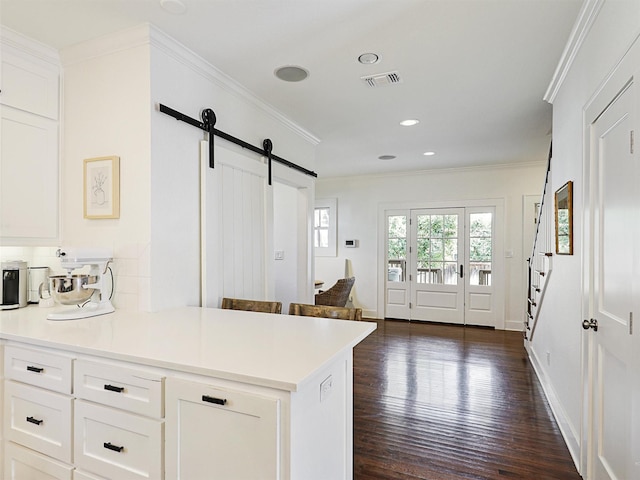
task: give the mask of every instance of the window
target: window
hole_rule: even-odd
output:
[[[337,203],[337,199],[316,199],[314,211],[314,226],[313,235],[314,247],[316,256],[337,256],[336,241],[336,223],[337,211],[336,207]]]

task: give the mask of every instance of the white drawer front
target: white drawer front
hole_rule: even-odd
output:
[[[73,473],[73,480],[109,480],[102,477],[100,477],[90,473],[82,471],[76,469]]]
[[[5,387],[4,427],[5,438],[65,462],[71,462],[72,441],[71,416],[73,398],[24,384],[7,381]]]
[[[147,418],[83,401],[77,400],[75,406],[75,423],[74,456],[77,467],[107,478],[122,480],[156,479],[161,480],[163,476],[162,450],[163,446],[163,422]]]
[[[10,480],[41,479],[46,480],[71,480],[73,468],[72,466],[53,459],[26,448],[17,445],[10,442],[6,442],[5,449],[5,463],[4,468],[5,480]]]
[[[4,369],[6,378],[15,380],[62,393],[71,394],[72,390],[72,358],[42,351],[6,345],[4,357],[5,362]]]
[[[77,397],[140,414],[157,418],[164,417],[163,396],[164,377],[145,371],[83,360],[76,360],[74,370],[74,390]]]

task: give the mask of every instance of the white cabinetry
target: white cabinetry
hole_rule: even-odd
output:
[[[281,479],[279,455],[282,450],[279,424],[281,399],[201,383],[168,378],[166,388],[166,470],[168,479],[197,480],[206,480],[214,478],[239,480],[246,479]]]
[[[4,346],[4,402],[3,419],[4,441],[4,474],[6,480],[39,479],[70,479],[73,468],[71,464],[72,449],[71,415],[73,402],[71,380],[72,358],[65,355],[12,346]]]
[[[121,363],[110,363],[80,359],[75,361],[74,376],[74,388],[76,399],[74,421],[74,460],[78,470],[109,478],[123,480],[164,479],[163,450],[164,433],[163,410],[163,393],[164,377],[156,372],[131,367]]]
[[[1,140],[0,157],[0,236],[4,245],[50,244],[59,238],[59,164],[59,87],[60,69],[56,53],[4,30],[1,37],[0,132]]]
[[[24,480],[26,479],[33,480],[71,480],[73,469],[71,465],[61,462],[10,442],[5,445],[6,479]]]
[[[151,419],[119,410],[78,400],[75,405],[75,414],[74,455],[76,467],[109,478],[121,480],[163,479],[162,451],[163,431],[163,423],[155,419]]]

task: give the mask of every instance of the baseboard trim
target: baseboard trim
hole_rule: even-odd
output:
[[[551,383],[547,377],[540,361],[535,352],[530,346],[528,342],[525,342],[525,347],[531,364],[541,385],[546,398],[550,406],[553,415],[563,437],[578,473],[582,474],[580,471],[580,443],[579,438],[572,427]]]

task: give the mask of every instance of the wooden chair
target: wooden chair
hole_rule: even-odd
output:
[[[341,307],[345,307],[349,297],[352,288],[355,282],[355,277],[348,278],[340,279],[332,287],[315,295],[315,305],[321,305]]]
[[[362,308],[352,308],[318,305],[301,304],[297,303],[291,303],[289,309],[289,315],[316,317],[329,318],[347,320],[354,320],[358,321],[362,320]]]
[[[264,301],[229,298],[223,298],[221,308],[226,309],[241,310],[248,311],[280,314],[282,310],[282,303],[274,301]]]

